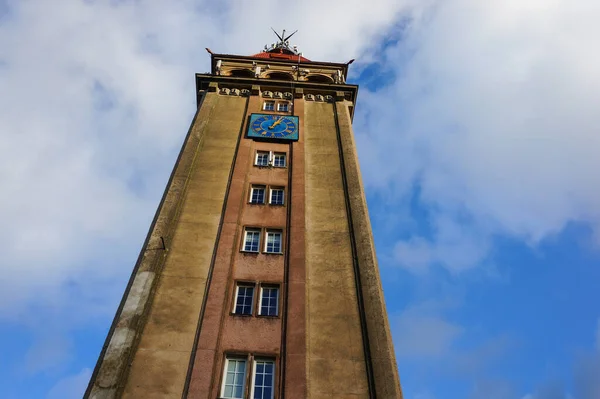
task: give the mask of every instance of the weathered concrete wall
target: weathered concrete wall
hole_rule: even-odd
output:
[[[208,272],[219,225],[224,199],[247,99],[240,97],[229,97],[208,93],[196,117],[183,149],[147,243],[143,250],[124,306],[118,317],[118,321],[109,339],[109,345],[88,390],[91,398],[103,399],[121,396],[135,398],[181,398],[194,340]]]
[[[369,396],[359,311],[357,304],[356,289],[349,227],[346,212],[344,187],[341,175],[341,168],[333,103],[305,102],[304,127],[305,142],[306,232],[305,242],[307,277],[306,293],[307,332],[307,374],[309,398],[368,398]]]
[[[359,266],[364,308],[375,391],[378,398],[402,398],[397,367],[381,283],[366,200],[363,188],[349,110],[350,102],[346,101],[338,101],[336,105],[336,109],[345,171],[347,191],[351,214],[358,266]]]

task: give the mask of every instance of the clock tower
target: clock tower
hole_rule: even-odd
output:
[[[242,398],[263,399],[286,398],[398,398],[402,397],[352,129],[352,122],[358,87],[345,81],[350,63],[312,62],[290,45],[285,30],[276,43],[251,56],[211,53],[211,74],[196,74],[197,110],[86,391],[85,398]]]

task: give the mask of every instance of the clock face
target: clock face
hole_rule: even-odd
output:
[[[250,119],[250,123],[248,133],[248,137],[267,138],[271,138],[287,140],[298,140],[298,116],[280,115],[252,114]]]

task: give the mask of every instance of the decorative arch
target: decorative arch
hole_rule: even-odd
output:
[[[285,80],[290,81],[294,80],[294,76],[292,74],[285,72],[271,72],[266,76],[270,79],[281,80]]]
[[[309,82],[320,83],[326,83],[330,84],[335,82],[334,81],[331,77],[325,75],[317,74],[314,74],[306,76],[306,80]]]
[[[252,70],[248,69],[234,69],[229,72],[229,76],[235,77],[254,78],[254,73]]]

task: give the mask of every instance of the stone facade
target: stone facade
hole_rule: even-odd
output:
[[[402,397],[351,124],[358,87],[344,83],[348,64],[301,62],[212,54],[212,73],[196,75],[198,109],[122,301],[86,393],[88,398],[217,398],[221,396],[226,355],[272,359],[275,366],[274,398],[398,398]],[[252,112],[299,116],[300,138],[294,142],[252,140],[246,137],[248,119]],[[266,317],[233,315],[237,284],[279,288],[277,316]],[[242,250],[245,228],[274,229],[283,233],[282,254],[249,253]],[[285,204],[276,206],[249,204],[251,185],[284,188]],[[286,167],[256,167],[256,151],[270,151],[286,155]],[[264,100],[288,104],[288,111],[264,111]],[[250,397],[252,381],[247,372],[244,397]]]

